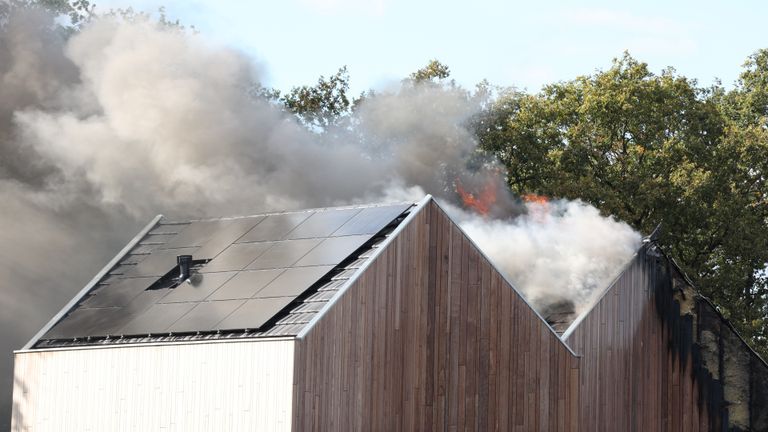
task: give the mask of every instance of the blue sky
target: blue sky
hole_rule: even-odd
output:
[[[611,60],[626,50],[657,72],[667,66],[673,66],[682,74],[709,85],[716,76],[728,86],[737,78],[743,62],[754,51],[768,46],[765,18],[768,14],[768,2],[758,1],[662,1],[624,2],[600,0],[519,2],[497,0],[451,1],[355,0],[212,1],[190,0],[95,0],[98,10],[129,6],[151,12],[164,5],[168,15],[196,28],[216,42],[242,50],[263,66],[265,84],[282,89],[297,85],[314,83],[319,75],[332,75],[340,66],[347,65],[351,75],[353,92],[382,87],[407,75],[434,57],[450,66],[454,79],[466,86],[472,86],[484,78],[493,83],[537,91],[542,84],[571,78],[609,67]]]

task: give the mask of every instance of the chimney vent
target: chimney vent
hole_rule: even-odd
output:
[[[180,283],[188,279],[190,275],[190,271],[193,259],[192,255],[177,255],[177,260],[179,271],[179,277],[178,279]]]

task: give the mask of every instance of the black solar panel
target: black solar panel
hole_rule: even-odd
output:
[[[247,300],[243,305],[218,324],[219,328],[234,329],[260,329],[262,325],[275,316],[276,311],[280,311],[293,301],[295,297],[274,297],[272,298],[263,298]]]
[[[174,268],[177,264],[176,257],[180,255],[194,254],[197,249],[195,246],[191,248],[169,249],[161,249],[155,250],[146,258],[136,265],[130,270],[126,272],[126,276],[134,277],[149,276],[159,277],[163,276]]]
[[[139,245],[105,276],[87,296],[44,335],[42,339],[65,339],[106,336],[160,334],[201,331],[259,329],[315,284],[328,282],[333,269],[361,247],[410,206],[406,205],[380,207],[332,209],[179,224],[162,224],[145,237],[153,242]],[[177,281],[177,255],[192,255],[195,263],[189,281]]]
[[[300,240],[288,240],[276,242],[266,251],[251,263],[247,268],[255,270],[261,269],[284,268],[290,267],[316,246],[321,243],[322,239],[302,239]]]
[[[254,297],[264,298],[265,297],[275,297],[290,296],[295,297],[301,294],[315,282],[328,273],[334,266],[321,266],[319,267],[300,267],[287,269],[271,282],[255,294]]]
[[[194,307],[198,303],[160,303],[152,305],[150,308],[134,317],[134,319],[121,329],[121,333],[126,335],[167,333],[170,326]]]
[[[360,247],[372,237],[369,235],[363,235],[359,236],[348,236],[327,238],[296,262],[295,266],[334,265],[339,263]]]
[[[197,257],[203,259],[212,259],[216,257],[265,218],[262,216],[231,220],[226,226],[216,233],[207,241],[202,246],[196,253]]]
[[[99,287],[83,305],[90,308],[109,307],[123,307],[152,284],[157,278],[134,278],[118,279],[110,284]]]
[[[192,222],[161,247],[165,249],[201,246],[218,232],[224,228],[232,221],[220,221],[208,221]]]
[[[271,270],[249,271],[240,272],[210,296],[209,300],[246,299],[253,297],[259,291],[285,271],[284,269],[273,269]]]
[[[316,238],[328,237],[350,219],[361,211],[359,209],[348,209],[344,210],[318,211],[308,218],[288,234],[287,239]]]
[[[239,242],[268,241],[282,240],[285,236],[313,214],[312,212],[303,212],[301,213],[292,213],[273,215],[269,215],[262,221],[242,237],[240,238]]]
[[[410,205],[402,205],[398,206],[390,206],[366,208],[352,218],[333,233],[333,236],[358,235],[367,234],[371,235],[378,232],[407,209]]]
[[[172,289],[170,293],[162,298],[160,302],[164,303],[183,302],[198,302],[202,301],[219,288],[235,275],[238,274],[235,272],[221,272],[217,273],[204,273],[198,274],[192,277],[189,282],[185,282]]]
[[[201,329],[219,330],[217,324],[245,303],[245,300],[227,300],[223,301],[211,301],[198,303],[194,308],[178,320],[168,330],[171,332],[184,332],[197,331]]]

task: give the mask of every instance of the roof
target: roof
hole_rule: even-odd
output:
[[[130,343],[164,340],[286,336],[296,336],[374,254],[377,248],[407,215],[413,203],[343,207],[193,221],[170,221],[160,216],[87,287],[29,344],[39,348],[79,345]],[[178,255],[193,255],[191,276],[185,281],[178,280],[179,268],[176,260]]]

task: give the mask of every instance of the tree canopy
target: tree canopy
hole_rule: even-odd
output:
[[[475,125],[482,148],[496,155],[509,170],[508,186],[518,194],[535,193],[571,199],[581,199],[649,234],[658,223],[664,223],[660,242],[675,257],[704,294],[714,300],[745,337],[765,355],[768,332],[768,295],[765,269],[768,258],[768,236],[765,173],[768,168],[768,137],[765,125],[768,108],[768,51],[760,51],[748,59],[742,77],[731,92],[719,86],[703,88],[669,68],[655,76],[646,65],[627,54],[616,60],[610,69],[548,86],[535,95],[509,91],[494,101]]]

